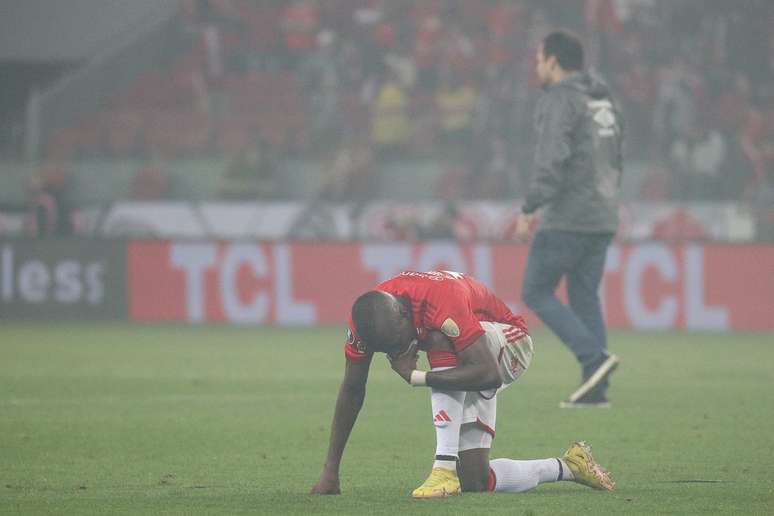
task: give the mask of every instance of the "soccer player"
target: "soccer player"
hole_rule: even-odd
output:
[[[607,350],[607,335],[598,292],[608,249],[618,225],[618,203],[622,166],[622,130],[620,113],[616,109],[607,86],[594,75],[585,71],[583,47],[577,37],[563,30],[547,34],[539,47],[536,60],[536,74],[545,91],[536,107],[535,122],[537,137],[535,168],[526,195],[517,229],[519,235],[526,238],[534,211],[542,209],[540,228],[532,241],[523,280],[522,300],[560,339],[573,352],[581,367],[581,385],[559,405],[565,407],[610,407],[607,397],[608,379],[619,363],[618,357]],[[563,303],[554,295],[562,277],[566,278],[569,304]]]
[[[410,385],[430,387],[437,443],[436,458],[430,476],[411,494],[416,498],[431,498],[456,494],[462,491],[527,491],[546,481],[571,480],[594,488],[612,490],[614,484],[608,473],[594,461],[590,447],[582,442],[574,443],[563,457],[537,460],[488,459],[495,430],[497,393],[524,373],[532,360],[533,346],[523,319],[513,314],[503,302],[478,281],[463,274],[445,271],[404,272],[359,297],[353,305],[345,349],[346,360],[345,373],[336,404],[326,462],[319,480],[310,492],[321,494],[340,494],[339,467],[345,446],[364,400],[366,380],[374,352],[385,352],[394,370]],[[418,349],[425,351],[432,369],[428,372],[416,370]]]

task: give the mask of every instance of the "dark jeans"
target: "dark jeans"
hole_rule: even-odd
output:
[[[551,230],[543,230],[536,234],[531,246],[523,281],[522,298],[525,304],[546,324],[575,355],[583,368],[583,379],[587,378],[607,356],[607,336],[598,291],[604,268],[607,249],[614,235]],[[556,297],[555,292],[562,277],[566,278],[569,305],[565,305]]]

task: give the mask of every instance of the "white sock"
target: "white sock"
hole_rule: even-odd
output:
[[[440,468],[449,470],[456,471],[457,464],[456,461],[450,460],[435,460],[433,464],[433,469]]]
[[[431,389],[431,401],[433,420],[436,430],[436,457],[441,456],[445,459],[437,460],[434,467],[443,467],[447,469],[456,469],[456,459],[458,459],[460,427],[462,423],[463,406],[466,393],[462,391],[450,391],[435,389]],[[448,368],[435,368],[434,371]],[[454,457],[454,461],[446,457]]]
[[[500,458],[489,461],[496,478],[495,491],[512,492],[523,492],[535,488],[538,484],[560,480],[560,471],[562,475],[561,480],[572,480],[573,476],[565,464],[556,458],[533,460],[516,460]]]

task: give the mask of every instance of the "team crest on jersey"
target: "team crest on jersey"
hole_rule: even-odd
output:
[[[598,135],[601,137],[608,137],[616,135],[616,123],[617,123],[612,104],[609,100],[596,100],[588,102],[588,107],[593,114],[592,117],[594,121],[598,126]]]
[[[447,336],[451,338],[459,337],[460,333],[459,327],[454,320],[448,318],[441,324],[440,330]]]

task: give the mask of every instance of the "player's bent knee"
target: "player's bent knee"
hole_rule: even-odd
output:
[[[462,492],[482,492],[487,491],[489,471],[489,447],[460,451],[458,469]],[[462,433],[470,433],[472,429],[468,429],[468,432]],[[472,427],[475,425],[468,425]]]

